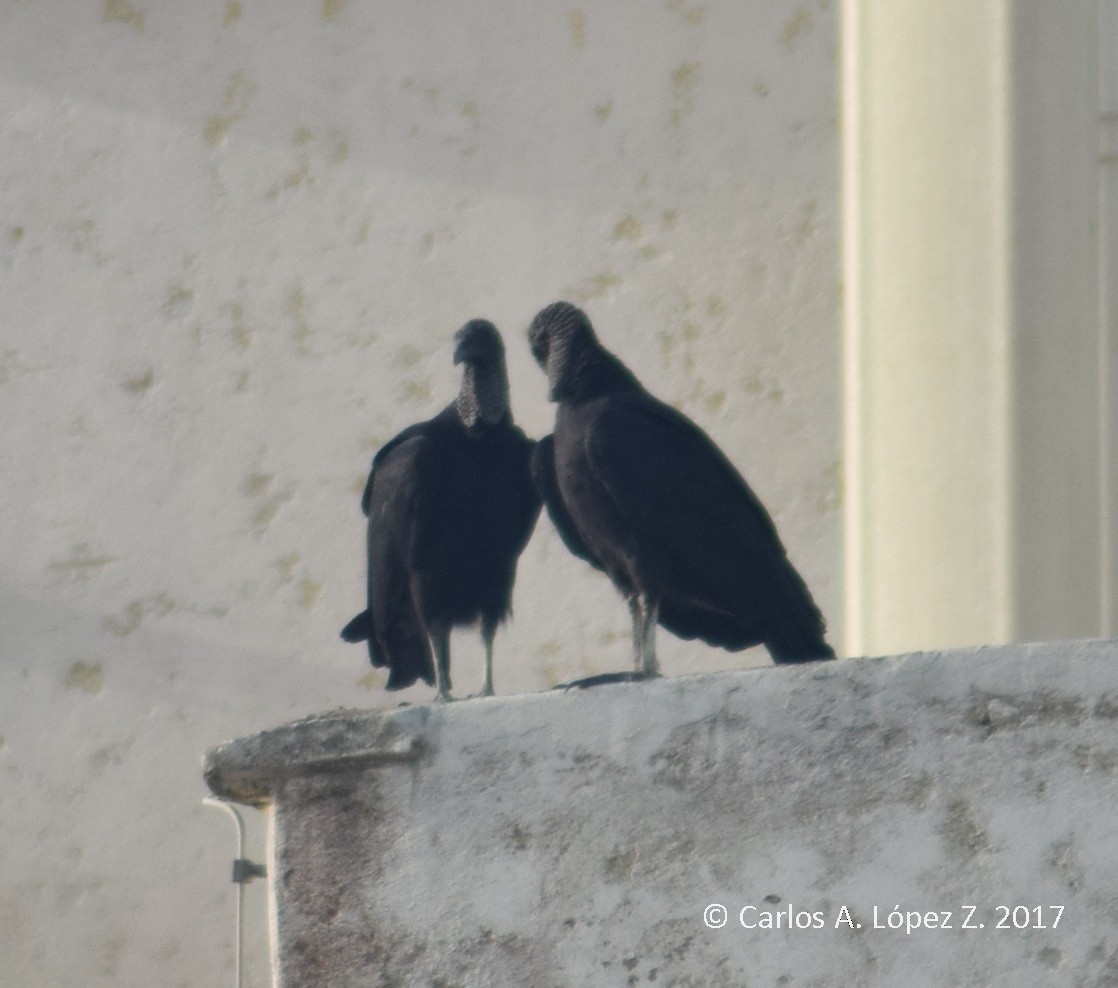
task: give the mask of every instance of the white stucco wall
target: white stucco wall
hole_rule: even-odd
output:
[[[825,0],[524,5],[510,0],[471,4],[128,0],[43,3],[0,1],[0,252],[5,317],[0,325],[0,776],[0,955],[15,983],[98,986],[219,984],[228,976],[232,839],[229,823],[199,805],[198,753],[214,741],[322,708],[393,703],[359,649],[337,641],[337,630],[360,606],[364,565],[358,495],[372,452],[400,428],[439,409],[457,388],[448,338],[467,317],[489,316],[507,335],[515,415],[531,435],[545,433],[553,415],[522,335],[534,311],[560,296],[585,305],[602,334],[656,393],[680,405],[720,442],[765,500],[841,643],[835,9]],[[628,614],[603,579],[568,557],[544,520],[522,563],[513,623],[497,642],[497,691],[526,691],[628,663]],[[668,675],[762,661],[671,641],[659,639]],[[462,694],[480,683],[480,648],[463,637],[454,670]]]

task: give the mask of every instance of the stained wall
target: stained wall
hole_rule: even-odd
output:
[[[363,525],[357,501],[372,452],[401,428],[440,409],[457,387],[449,337],[470,316],[491,317],[507,336],[515,417],[532,436],[546,433],[553,413],[522,336],[534,311],[558,297],[578,302],[649,387],[699,421],[741,467],[771,511],[841,643],[837,11],[827,0],[583,5],[308,2],[69,1],[0,4],[0,263],[6,314],[0,324],[0,706],[1,952],[12,978],[29,984],[84,985],[219,984],[230,974],[232,828],[201,804],[198,754],[215,741],[316,710],[427,699],[429,690],[388,697],[359,649],[336,640],[362,596]],[[543,520],[522,562],[513,622],[498,641],[497,691],[528,692],[628,663],[628,612],[602,578],[571,559]],[[764,655],[730,655],[660,638],[668,674],[766,662]],[[481,684],[480,647],[468,634],[456,642],[457,689],[464,695]],[[263,956],[262,909],[252,887],[253,957]]]

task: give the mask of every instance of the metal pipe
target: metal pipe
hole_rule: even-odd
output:
[[[243,988],[243,922],[245,885],[255,877],[263,877],[265,869],[261,866],[247,860],[244,855],[245,835],[244,821],[236,808],[228,802],[216,797],[210,796],[203,799],[203,804],[225,810],[232,818],[237,829],[238,840],[237,855],[233,863],[233,880],[238,886],[235,928],[235,988]]]

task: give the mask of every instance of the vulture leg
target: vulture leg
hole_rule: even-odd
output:
[[[487,618],[482,618],[482,636],[485,648],[485,678],[483,687],[479,696],[494,696],[492,661],[493,657],[493,645],[498,623]]]
[[[640,593],[630,604],[634,617],[635,672],[647,678],[654,678],[660,675],[659,667],[655,652],[655,632],[658,619],[659,601]]]
[[[625,598],[630,611],[632,627],[632,641],[634,668],[636,672],[640,672],[642,668],[641,625],[641,609],[638,597],[635,595]]]
[[[436,660],[437,701],[448,702],[453,699],[450,692],[452,688],[450,673],[450,627],[440,622],[430,629],[430,637]]]

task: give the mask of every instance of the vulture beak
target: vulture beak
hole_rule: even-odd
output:
[[[459,363],[469,363],[476,361],[493,358],[493,343],[476,333],[466,333],[457,335],[454,345],[454,364],[456,368]]]
[[[480,341],[475,337],[468,336],[457,341],[453,356],[453,362],[455,366],[477,360],[485,356],[487,352],[484,341]]]

